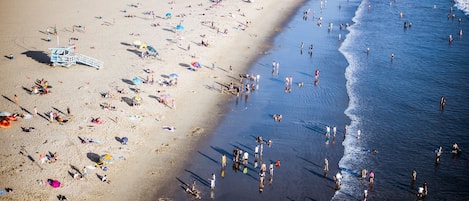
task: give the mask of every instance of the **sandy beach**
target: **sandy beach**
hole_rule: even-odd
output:
[[[209,1],[170,1],[161,2],[133,1],[117,2],[108,0],[89,3],[68,0],[59,2],[43,0],[33,2],[21,0],[2,2],[0,41],[0,79],[2,84],[0,104],[0,111],[22,115],[7,128],[0,128],[0,189],[10,188],[14,191],[1,195],[1,200],[57,200],[62,195],[71,200],[151,200],[152,195],[178,174],[187,162],[186,158],[197,143],[210,133],[224,113],[225,105],[232,95],[224,90],[229,82],[237,82],[239,73],[244,73],[254,59],[268,48],[271,36],[280,30],[290,13],[303,2],[299,1],[279,6],[277,1],[223,1],[217,4]],[[100,70],[78,63],[69,67],[51,66],[49,48],[75,46],[75,52],[105,62]],[[134,45],[139,41],[153,47],[158,51],[158,57],[141,58],[146,49]],[[94,167],[104,153],[112,156],[112,163],[103,165],[107,168]],[[33,86],[46,87],[48,94],[32,94]],[[47,180],[58,180],[61,187],[54,188]],[[120,142],[124,136],[129,140],[125,145]],[[133,105],[135,96],[142,99]],[[198,62],[201,67],[194,67],[192,62]],[[48,118],[51,112],[54,116],[53,121]],[[106,175],[108,182],[100,180]],[[135,77],[144,83],[136,82]]]

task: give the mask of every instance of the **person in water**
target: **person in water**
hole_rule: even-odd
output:
[[[440,110],[444,110],[445,102],[446,104],[446,99],[443,95],[440,99]]]

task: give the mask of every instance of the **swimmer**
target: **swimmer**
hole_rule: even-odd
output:
[[[444,108],[446,101],[446,99],[443,95],[440,100],[440,110],[444,110]]]

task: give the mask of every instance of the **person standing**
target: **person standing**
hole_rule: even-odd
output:
[[[245,151],[243,155],[243,164],[246,165],[248,164],[248,157],[249,155],[247,151]]]
[[[34,116],[37,116],[38,114],[37,108],[35,105],[33,111],[34,112]]]
[[[255,159],[257,160],[259,157],[259,145],[256,145],[255,150]]]
[[[333,128],[333,136],[335,137],[337,132],[337,128],[335,125]]]
[[[417,173],[415,169],[413,169],[412,174],[412,182],[415,182],[416,181]]]
[[[328,160],[326,157],[324,160],[324,174],[326,175],[329,169],[328,168]]]
[[[442,147],[440,146],[437,151],[436,154],[436,163],[438,164],[440,162],[440,158],[442,153]]]
[[[210,180],[210,183],[211,191],[214,191],[215,189],[215,175],[216,174],[212,173],[212,177],[208,179]]]
[[[369,174],[369,181],[371,185],[372,183],[373,185],[374,181],[375,176],[373,171],[371,170]]]
[[[18,97],[15,93],[14,98],[14,102],[17,106],[19,101],[18,102]]]
[[[225,168],[226,166],[226,156],[227,155],[223,154],[221,159],[222,163],[222,168]]]

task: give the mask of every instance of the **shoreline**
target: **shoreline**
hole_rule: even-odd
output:
[[[194,180],[198,183],[203,198],[208,198],[210,190],[206,179],[212,172],[217,174],[217,189],[214,193],[210,193],[210,197],[214,195],[216,199],[229,200],[268,200],[277,199],[285,196],[289,199],[300,200],[306,198],[317,200],[330,200],[335,195],[333,177],[340,169],[338,163],[343,154],[342,136],[343,132],[341,128],[344,123],[348,124],[351,120],[344,114],[348,101],[344,75],[347,62],[344,56],[330,42],[335,43],[336,38],[327,33],[327,28],[318,28],[312,23],[314,37],[312,41],[319,50],[315,50],[315,54],[321,54],[325,53],[327,57],[341,57],[331,62],[321,56],[315,55],[314,65],[321,68],[321,82],[318,87],[307,88],[313,86],[311,74],[315,72],[310,69],[301,68],[305,63],[291,61],[299,58],[294,53],[286,54],[289,60],[281,59],[282,69],[279,77],[269,76],[271,60],[280,58],[287,48],[278,48],[256,60],[250,72],[255,74],[260,73],[262,78],[259,91],[250,95],[249,102],[238,108],[234,104],[230,106],[234,113],[241,112],[245,114],[228,114],[229,121],[242,127],[230,125],[225,121],[217,130],[214,136],[198,148],[191,161],[193,163],[186,168],[184,173],[174,179],[170,186],[182,185]],[[257,192],[258,185],[257,181],[256,168],[249,165],[247,174],[240,171],[231,171],[232,159],[231,148],[240,148],[252,154],[254,145],[252,142],[258,133],[267,139],[273,138],[274,144],[273,148],[266,148],[267,161],[280,159],[283,167],[278,169],[273,184],[266,186],[264,193]],[[294,89],[290,95],[276,92],[278,83],[282,83],[282,75],[293,75],[295,81],[305,81],[306,89]],[[304,99],[306,95],[308,101],[319,102],[311,106],[307,104],[300,106],[308,108],[304,111],[291,110],[302,114],[289,114],[287,110],[294,109],[284,105],[287,109],[277,108],[273,105],[278,104],[278,99],[284,101],[298,101],[298,96]],[[324,18],[326,23],[332,21],[337,24],[351,20],[350,13],[344,16],[338,14],[335,8],[337,2],[330,2],[328,8],[330,12],[326,12]],[[338,125],[339,135],[335,145],[325,145],[322,135],[323,126],[330,125]],[[298,44],[302,38],[296,35],[281,33],[280,38],[280,44],[273,44],[274,47],[292,47]],[[271,118],[265,118],[274,111],[285,115],[285,123],[272,123]],[[179,195],[176,200],[189,199],[189,195],[179,188],[167,193]],[[220,170],[220,154],[226,154],[228,158],[228,167],[226,171]],[[322,176],[322,165],[325,156],[329,159],[330,173],[326,176]],[[289,25],[283,25],[289,29],[299,29],[294,27],[309,27],[297,21]],[[314,184],[316,192],[323,192],[319,194],[313,193],[307,188]],[[263,97],[257,93],[266,94],[275,93],[274,97]],[[343,85],[336,86],[338,74]],[[294,37],[298,43],[283,40]],[[311,33],[310,27],[304,30],[300,28],[305,33]],[[295,127],[299,124],[308,129]],[[306,44],[312,40],[307,36]],[[305,111],[314,111],[311,119],[311,114]],[[304,95],[310,90],[313,94]],[[297,99],[285,98],[293,96]],[[288,133],[290,137],[282,135]],[[335,51],[334,55],[329,51]],[[262,109],[258,109],[262,103]],[[305,117],[303,112],[308,113]],[[335,107],[340,105],[345,107]],[[327,114],[320,115],[315,113]]]
[[[223,115],[226,98],[205,88],[224,79],[224,75],[230,74],[227,70],[228,65],[242,59],[239,55],[229,58],[224,57],[223,48],[217,44],[206,49],[195,45],[198,32],[184,35],[196,51],[209,50],[197,56],[207,64],[196,74],[190,74],[181,63],[189,63],[190,58],[183,52],[178,52],[172,43],[153,41],[160,45],[162,61],[150,61],[142,60],[123,44],[139,38],[146,38],[149,42],[152,28],[142,28],[142,37],[128,37],[130,30],[125,28],[140,19],[135,25],[142,24],[149,25],[148,16],[141,14],[144,8],[150,10],[156,7],[143,5],[137,9],[127,7],[123,4],[113,6],[112,9],[125,8],[140,18],[134,20],[122,18],[122,14],[117,10],[103,9],[110,17],[98,12],[102,6],[108,7],[107,1],[90,10],[85,9],[79,5],[72,5],[74,16],[61,15],[59,10],[49,13],[64,17],[58,25],[62,43],[66,43],[65,38],[77,36],[79,40],[78,52],[100,59],[105,60],[105,67],[98,71],[82,65],[74,65],[68,69],[60,67],[50,68],[43,64],[48,62],[47,49],[51,44],[39,39],[47,37],[40,31],[54,24],[39,24],[40,19],[50,20],[47,14],[48,10],[58,9],[59,4],[47,9],[41,9],[44,15],[29,21],[35,25],[27,28],[17,26],[15,20],[22,21],[21,15],[5,25],[5,29],[11,32],[1,34],[2,44],[9,52],[0,52],[4,55],[13,54],[16,58],[10,61],[5,58],[0,62],[2,79],[5,84],[2,102],[5,106],[2,110],[31,113],[33,106],[37,106],[40,114],[54,109],[60,113],[68,106],[72,107],[73,120],[61,126],[54,124],[45,124],[43,119],[20,120],[7,130],[0,131],[5,134],[1,146],[8,149],[2,159],[2,181],[0,187],[12,187],[15,193],[7,195],[7,199],[18,200],[30,199],[55,200],[58,194],[63,194],[72,199],[91,200],[98,198],[106,200],[113,200],[126,197],[140,200],[148,198],[148,192],[154,192],[164,186],[164,181],[174,178],[173,168],[182,167],[187,161],[180,155],[190,151],[189,145],[198,144],[199,139],[203,138],[215,128],[218,117]],[[133,110],[117,99],[101,99],[99,92],[110,91],[115,87],[127,87],[118,80],[130,79],[135,76],[145,77],[140,68],[150,68],[163,74],[175,72],[181,75],[181,82],[176,89],[166,89],[179,100],[176,112],[160,106],[151,110]],[[234,74],[243,73],[267,47],[264,43],[272,39],[281,23],[277,26],[266,23],[261,24],[262,18],[284,23],[290,18],[275,17],[275,13],[298,8],[290,4],[288,8],[277,8],[273,2],[267,5],[254,2],[248,10],[256,13],[254,6],[263,6],[263,10],[258,10],[253,26],[245,29],[251,36],[248,42],[234,44],[231,34],[226,39],[217,35],[213,36],[213,42],[231,40],[231,44],[227,48],[234,46],[248,48],[251,53],[244,53],[245,65],[234,66]],[[112,182],[108,185],[100,182],[95,176],[90,176],[87,181],[74,181],[67,173],[72,165],[79,167],[92,163],[86,153],[103,153],[111,152],[126,159],[110,165],[109,177]],[[47,78],[54,86],[53,93],[39,97],[30,97],[22,91],[22,87],[28,88],[36,79]],[[24,183],[33,183],[37,180],[44,180],[57,177],[65,185],[58,190],[42,185],[34,186],[28,190],[24,189]],[[54,164],[38,164],[37,154],[57,150],[63,159]],[[49,5],[45,2],[27,3],[18,1],[2,7],[18,8],[22,12]],[[86,15],[86,31],[78,33],[70,33],[69,27],[80,23],[76,17]],[[103,145],[81,145],[76,136],[84,137],[88,136],[102,141]],[[99,108],[99,102],[110,102],[118,107],[118,111],[111,114]],[[223,3],[222,12],[227,14],[235,7],[243,6],[245,2]],[[36,128],[35,135],[29,137],[21,131],[20,126],[32,126]],[[193,119],[190,114],[198,114],[216,110],[216,116],[207,115],[207,119]],[[106,122],[101,127],[90,125],[89,118],[99,116]],[[165,125],[174,125],[178,128],[175,135],[162,130],[154,129]],[[116,142],[113,138],[129,135],[129,144],[125,147]],[[227,58],[227,61],[217,63],[217,68],[215,73],[208,68],[211,59],[216,61]],[[14,94],[19,94],[21,108],[17,107],[8,100]],[[16,157],[17,152],[26,149],[33,160],[23,157]],[[141,117],[140,123],[128,121],[126,117],[137,114]],[[152,94],[155,89],[150,86],[141,86],[145,94]],[[174,22],[168,23],[160,18],[156,19],[165,27],[171,27]],[[190,86],[205,79],[206,86]],[[181,9],[186,6],[178,2],[172,10]],[[166,60],[171,52],[180,59]],[[155,64],[161,66],[181,66],[184,68],[164,67],[153,68]],[[135,186],[134,193],[128,193],[128,186]],[[5,15],[14,15],[15,9],[10,9]],[[145,102],[153,102],[149,95],[144,97]],[[247,33],[241,32],[233,34],[239,38]],[[189,107],[194,102],[205,107]],[[230,23],[220,22],[221,26],[230,27]],[[90,171],[92,175],[96,174],[101,175],[107,173]],[[156,186],[142,187],[141,182]],[[194,8],[193,13],[205,13]],[[111,54],[105,49],[118,50]],[[119,118],[118,123],[113,121],[114,116]],[[158,13],[165,13],[164,9],[158,9]],[[163,123],[155,122],[154,119],[161,119]],[[114,45],[115,41],[120,41],[120,45]],[[12,164],[25,164],[18,167]],[[201,32],[211,33],[205,29]],[[68,13],[65,8],[61,12]],[[148,161],[149,156],[154,160]],[[115,33],[113,37],[108,33]],[[212,125],[211,129],[205,125]],[[191,99],[185,101],[179,99]],[[109,41],[103,40],[108,37]]]

